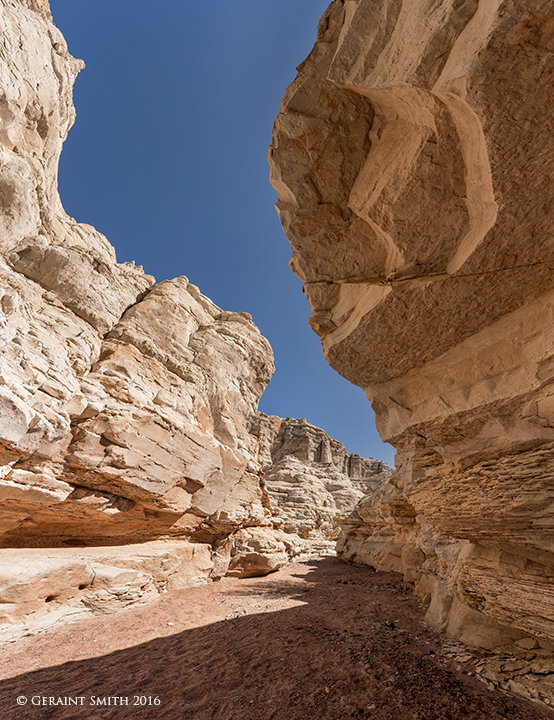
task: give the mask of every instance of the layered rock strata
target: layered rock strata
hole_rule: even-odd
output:
[[[0,639],[10,639],[91,613],[112,612],[131,604],[147,602],[163,591],[223,577],[262,575],[277,569],[306,548],[305,538],[325,540],[333,532],[338,511],[348,512],[385,466],[348,455],[343,447],[306,422],[281,420],[256,414],[258,401],[273,372],[273,353],[247,313],[223,312],[184,277],[157,283],[132,263],[117,263],[113,246],[92,227],[78,223],[65,214],[57,190],[57,167],[63,141],[73,122],[72,85],[83,63],[70,56],[64,39],[52,23],[47,0],[0,0],[0,18],[3,28],[0,59],[0,553]],[[286,483],[297,486],[281,503]],[[312,483],[309,490],[297,492],[305,479]],[[274,491],[267,492],[264,470]]]
[[[554,309],[553,185],[548,181],[554,162],[551,99],[554,70],[554,3],[523,0],[441,0],[431,4],[423,0],[334,0],[320,21],[317,43],[284,96],[269,154],[273,183],[279,194],[278,211],[293,249],[291,267],[302,280],[312,311],[309,323],[320,336],[325,357],[340,374],[364,389],[375,411],[380,435],[398,449],[395,475],[360,505],[338,544],[343,558],[405,573],[406,581],[431,602],[427,620],[453,637],[488,647],[507,646],[530,635],[547,648],[554,640],[554,498],[551,481],[554,464],[554,366],[552,313]]]
[[[97,545],[179,535],[210,542],[240,527],[268,525],[267,497],[263,490],[256,443],[247,431],[248,422],[273,371],[272,350],[246,313],[228,313],[217,307],[183,277],[158,283],[132,263],[118,264],[109,242],[91,227],[77,223],[64,213],[57,192],[57,165],[62,142],[74,119],[70,90],[81,63],[69,56],[62,36],[49,19],[45,7],[7,0],[0,3],[4,34],[0,78],[2,97],[0,186],[2,342],[0,400],[1,481],[0,542],[3,547],[54,545]]]
[[[143,601],[172,585],[232,575],[264,574],[285,564],[293,544],[274,528],[256,438],[249,434],[249,423],[274,369],[272,350],[247,314],[222,311],[184,277],[158,283],[133,263],[118,263],[112,245],[92,227],[78,223],[65,214],[57,190],[57,166],[63,142],[73,122],[72,85],[83,64],[69,55],[64,38],[53,24],[46,0],[0,0],[0,296],[0,548],[0,608],[4,622],[25,631],[55,621],[71,605],[73,613],[117,608],[128,602]],[[175,563],[184,565],[175,576]]]
[[[265,473],[265,480],[273,511],[273,522],[287,533],[297,535],[315,548],[333,546],[339,532],[339,522],[348,516],[363,497],[377,488],[391,476],[392,468],[382,461],[362,458],[357,454],[349,454],[342,444],[329,436],[321,429],[302,419],[281,418],[258,413],[251,427],[252,434],[259,438],[262,465]]]

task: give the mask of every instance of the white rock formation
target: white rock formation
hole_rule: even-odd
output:
[[[272,502],[275,519],[286,533],[295,534],[318,547],[327,547],[320,542],[335,540],[339,529],[339,521],[347,516],[367,493],[377,488],[391,476],[392,468],[382,461],[362,458],[357,454],[349,454],[343,445],[329,436],[321,429],[309,423],[304,419],[284,419],[259,413],[253,422],[251,432],[259,438],[267,490]]]
[[[275,531],[258,456],[258,441],[247,430],[259,399],[273,372],[273,352],[247,314],[221,311],[183,276],[157,284],[133,263],[118,264],[111,244],[92,227],[77,223],[64,212],[57,190],[57,166],[63,142],[73,122],[72,85],[83,64],[69,55],[64,38],[53,24],[46,0],[0,0],[0,276],[0,548],[0,602],[4,620],[19,632],[27,626],[42,627],[65,615],[64,605],[76,612],[110,610],[130,602],[141,602],[176,583],[219,578],[230,569],[233,575],[269,572],[287,562],[286,546]],[[183,566],[176,575],[168,570],[176,562]]]
[[[154,598],[162,591],[223,577],[262,575],[277,569],[317,540],[322,548],[335,533],[338,514],[346,514],[387,468],[382,464],[348,455],[342,445],[306,423],[256,415],[258,401],[274,370],[272,350],[247,313],[223,312],[184,277],[158,283],[133,263],[117,263],[114,248],[96,229],[76,222],[65,214],[57,190],[57,165],[63,142],[73,122],[72,85],[83,64],[69,55],[64,38],[52,23],[47,0],[0,0],[0,243],[0,629],[0,639],[12,638],[91,613],[109,612]],[[271,509],[271,496],[280,507]]]
[[[209,581],[214,568],[211,546],[191,543],[155,541],[138,545],[95,548],[52,549],[48,548],[3,550],[0,554],[0,642],[15,640],[23,635],[30,635],[66,622],[89,616],[116,612],[129,606],[147,603],[168,590],[189,587]]]
[[[0,179],[1,272],[0,457],[0,542],[2,546],[100,544],[177,536],[214,539],[243,526],[269,525],[255,443],[247,431],[248,422],[273,371],[272,351],[247,314],[223,312],[183,277],[158,284],[133,263],[118,264],[109,242],[89,226],[76,223],[64,213],[57,191],[57,165],[62,143],[75,117],[70,90],[82,63],[69,56],[64,39],[49,18],[47,3],[25,3],[2,0],[0,10],[3,27],[0,84],[2,116]]]
[[[452,637],[487,648],[518,647],[513,640],[542,644],[545,651],[554,644],[554,498],[552,482],[554,464],[553,241],[553,187],[549,180],[554,164],[551,99],[554,74],[554,3],[525,0],[436,0],[334,0],[320,22],[317,43],[283,98],[270,153],[273,184],[279,193],[278,209],[293,250],[291,267],[302,280],[312,308],[310,324],[320,336],[325,357],[339,373],[364,389],[375,411],[380,435],[398,449],[395,474],[360,505],[345,527],[338,551],[345,559],[405,573],[406,582],[431,603],[426,620]]]

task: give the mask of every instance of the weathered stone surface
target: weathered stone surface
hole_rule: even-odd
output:
[[[52,23],[47,0],[0,0],[0,122],[0,548],[0,636],[17,637],[87,613],[108,612],[156,597],[161,590],[230,575],[241,577],[270,573],[308,548],[295,531],[311,538],[312,549],[322,549],[336,512],[350,510],[360,493],[343,472],[363,484],[367,467],[314,427],[307,445],[324,437],[335,467],[311,471],[312,490],[291,504],[330,502],[329,509],[283,527],[283,520],[272,509],[262,466],[272,462],[296,462],[299,467],[278,467],[282,482],[303,480],[314,453],[299,454],[295,432],[280,440],[277,418],[271,418],[275,438],[249,432],[253,422],[258,427],[257,403],[273,372],[273,353],[247,313],[222,311],[184,277],[158,283],[133,263],[117,263],[114,248],[93,228],[66,216],[57,192],[57,167],[62,144],[73,122],[72,85],[83,64],[69,55],[64,39]]]
[[[380,435],[398,449],[395,475],[364,500],[346,526],[338,549],[343,558],[403,572],[416,591],[430,600],[429,621],[453,636],[489,647],[510,644],[518,632],[553,641],[554,502],[551,478],[554,459],[554,369],[552,317],[554,306],[552,185],[548,182],[554,160],[550,102],[554,67],[553,1],[503,0],[428,3],[423,0],[334,0],[320,22],[317,43],[284,96],[269,155],[273,182],[279,194],[278,210],[294,251],[290,266],[302,280],[312,309],[310,324],[321,337],[325,357],[339,373],[364,389],[375,410]]]
[[[105,339],[98,338],[96,356],[91,355],[89,371],[77,372],[71,367],[58,326],[46,325],[39,346],[32,318],[10,317],[7,330],[12,333],[11,350],[4,355],[5,383],[3,390],[5,432],[3,438],[7,456],[2,482],[4,535],[0,541],[5,545],[97,543],[119,538],[127,542],[170,534],[204,533],[216,537],[244,524],[268,524],[254,441],[246,427],[272,371],[271,348],[246,315],[221,312],[182,277],[156,285],[143,301],[131,307]],[[49,355],[59,360],[58,367],[50,361]],[[23,515],[22,497],[29,513]],[[59,309],[69,321],[69,311]],[[74,321],[75,334],[82,326]],[[20,369],[25,366],[24,384]],[[56,492],[47,489],[54,483]]]
[[[230,569],[234,575],[269,572],[281,566],[294,551],[294,541],[283,542],[273,528],[256,438],[247,431],[260,396],[273,372],[272,350],[247,314],[221,311],[184,277],[158,283],[133,263],[118,264],[111,244],[92,227],[77,223],[65,214],[57,190],[57,166],[63,141],[73,122],[72,84],[83,64],[69,55],[64,39],[52,23],[47,0],[0,0],[0,299],[0,548],[0,635],[13,638],[88,613],[108,612],[156,597],[162,590],[219,578]]]
[[[262,576],[279,569],[285,565],[291,557],[301,552],[302,546],[294,535],[291,536],[281,531],[252,527],[239,530],[217,545],[217,554],[223,563],[226,575],[234,577],[251,577]],[[216,569],[220,566],[216,561]]]
[[[156,597],[162,590],[231,575],[242,577],[271,573],[308,548],[295,531],[307,532],[306,522],[284,524],[272,511],[262,468],[269,448],[250,429],[260,397],[273,372],[272,350],[246,313],[223,312],[183,277],[158,283],[133,263],[118,264],[111,244],[92,227],[77,223],[65,214],[57,190],[57,167],[62,144],[73,122],[72,84],[83,64],[69,55],[64,39],[52,23],[47,0],[0,0],[2,31],[0,61],[0,548],[0,636],[14,638],[90,613],[108,612]],[[350,509],[358,495],[337,469],[318,473],[334,506],[323,514],[328,525],[338,510]],[[345,450],[327,438],[327,443],[344,466]],[[319,503],[325,490],[313,488],[309,502]],[[360,472],[364,461],[352,459],[352,476]]]
[[[258,413],[250,431],[260,439],[263,466],[267,490],[272,502],[274,519],[286,533],[294,533],[320,547],[322,541],[330,541],[337,538],[339,520],[349,514],[361,498],[388,478],[392,472],[390,466],[379,460],[361,458],[358,454],[349,454],[343,445],[329,436],[321,429],[309,423],[304,419],[283,419]]]
[[[132,605],[147,603],[165,591],[196,585],[215,578],[211,546],[180,541],[158,542],[107,548],[51,549],[17,549],[3,550],[0,554],[0,639],[4,641],[39,632],[51,627],[95,614],[113,613]]]
[[[255,441],[246,428],[273,370],[272,351],[247,314],[223,312],[183,277],[153,285],[154,279],[132,263],[118,264],[111,244],[91,227],[77,223],[64,213],[57,191],[57,164],[63,141],[73,121],[72,84],[83,63],[69,56],[63,37],[52,23],[46,2],[25,3],[3,0],[0,5],[3,27],[0,84],[2,129],[0,133],[0,318],[1,329],[0,348],[0,547],[100,545],[141,541],[176,535],[210,543],[244,526],[272,526]]]
[[[103,335],[111,330],[126,309],[141,299],[151,285],[150,278],[130,264],[119,265],[103,263],[85,251],[72,248],[34,246],[30,245],[10,255],[11,264],[14,269],[53,293],[68,308],[85,320]]]

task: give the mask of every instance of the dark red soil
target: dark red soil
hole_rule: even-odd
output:
[[[0,648],[0,719],[155,718],[193,720],[461,720],[554,720],[553,711],[489,688],[446,656],[439,637],[421,621],[425,612],[417,598],[403,593],[398,576],[345,565],[331,557],[292,566],[265,578],[231,580],[168,593],[150,605],[83,621]],[[49,697],[54,703],[76,701],[79,705],[51,705]],[[21,695],[28,701],[23,706],[16,703]]]

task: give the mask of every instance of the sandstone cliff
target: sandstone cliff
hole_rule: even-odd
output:
[[[208,542],[241,526],[270,524],[255,442],[247,431],[248,422],[273,371],[272,350],[246,313],[223,312],[183,277],[157,284],[133,263],[118,264],[110,243],[91,227],[77,223],[64,214],[57,191],[57,166],[62,143],[75,117],[70,92],[81,63],[69,55],[63,38],[49,19],[45,7],[5,0],[0,6],[5,31],[0,69],[2,119],[0,182],[2,353],[0,400],[1,481],[0,543],[6,546],[104,544],[178,535]]]
[[[382,461],[362,458],[357,454],[349,454],[342,444],[329,436],[321,429],[309,423],[304,419],[283,419],[258,413],[252,425],[251,433],[259,438],[262,466],[265,473],[266,486],[273,509],[273,522],[287,533],[296,534],[313,547],[334,547],[332,542],[338,535],[339,521],[349,515],[359,501],[366,495],[377,488],[391,476],[392,468]]]
[[[63,142],[73,122],[72,85],[83,63],[70,56],[63,37],[53,24],[46,0],[0,0],[1,42],[0,67],[0,625],[0,639],[14,638],[85,614],[110,612],[155,598],[160,592],[230,575],[240,577],[270,573],[335,531],[337,513],[350,511],[385,466],[348,455],[341,445],[304,421],[283,421],[257,414],[257,403],[274,370],[272,350],[247,313],[222,311],[184,277],[157,283],[132,263],[117,263],[114,248],[92,227],[78,223],[65,214],[57,190],[57,166]],[[283,497],[283,484],[296,483],[296,491]],[[310,484],[305,491],[298,485],[306,479]]]
[[[278,210],[293,249],[291,268],[301,278],[312,309],[310,324],[320,337],[326,359],[342,375],[364,389],[374,408],[380,435],[398,449],[395,474],[360,505],[339,543],[339,554],[351,561],[404,572],[407,583],[431,602],[427,619],[438,628],[469,643],[491,647],[537,641],[550,650],[554,641],[554,499],[551,480],[554,463],[554,366],[552,313],[554,305],[552,185],[549,180],[554,160],[551,101],[554,72],[554,3],[523,0],[441,0],[431,4],[421,0],[334,0],[320,22],[317,43],[284,96],[269,156],[274,186],[279,194]]]
[[[132,263],[117,263],[114,248],[93,227],[77,223],[64,212],[57,190],[57,166],[63,142],[73,122],[72,85],[83,63],[70,56],[64,39],[51,21],[47,0],[0,0],[0,259],[0,548],[0,621],[23,630],[48,624],[70,612],[113,610],[166,590],[230,573],[240,575],[268,572],[283,565],[288,559],[281,532],[275,531],[258,455],[258,440],[249,433],[249,423],[274,369],[271,347],[246,313],[223,312],[184,277],[158,283]]]

